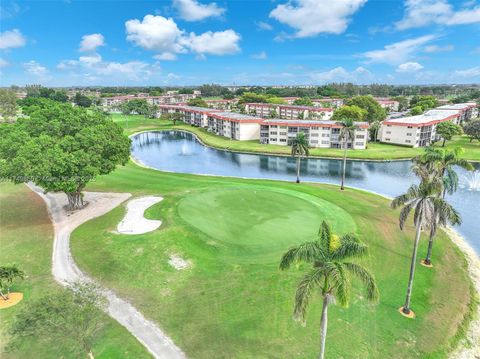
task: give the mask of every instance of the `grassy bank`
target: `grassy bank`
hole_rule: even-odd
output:
[[[51,262],[53,239],[53,229],[43,200],[23,185],[14,185],[0,182],[0,265],[15,263],[26,272],[27,278],[14,286],[13,291],[19,291],[25,294],[23,301],[13,307],[0,310],[0,358],[27,358],[74,358],[67,347],[60,342],[53,346],[47,345],[41,337],[25,338],[19,349],[11,352],[4,352],[8,341],[8,328],[16,313],[29,302],[56,291],[65,290],[54,281],[51,272]],[[105,330],[93,350],[97,358],[150,358],[149,354],[145,351],[142,345],[121,326],[107,316],[102,314],[103,319],[107,325]]]
[[[261,144],[257,141],[234,141],[211,133],[203,129],[184,124],[180,122],[174,128],[172,122],[155,119],[146,119],[142,116],[133,115],[125,116],[118,114],[112,114],[113,119],[125,128],[126,132],[130,134],[136,131],[159,129],[173,129],[175,128],[187,130],[194,133],[206,144],[210,146],[234,151],[289,155],[290,153],[290,147],[270,144],[267,145]],[[352,159],[382,160],[409,159],[421,153],[424,149],[406,147],[380,143],[369,143],[367,150],[348,150],[348,157]],[[460,146],[466,149],[462,157],[468,160],[475,161],[480,161],[480,142],[476,141],[471,143],[466,136],[457,136],[451,141],[447,142],[446,147],[451,148]],[[309,151],[311,156],[335,158],[340,158],[344,155],[342,149],[324,148],[313,148]]]
[[[314,295],[305,328],[297,324],[291,318],[295,287],[306,268],[302,266],[287,272],[279,272],[278,265],[281,254],[291,246],[314,237],[321,219],[327,219],[338,233],[354,231],[370,246],[371,255],[363,262],[376,276],[381,294],[381,302],[376,306],[366,304],[360,291],[354,290],[350,308],[331,307],[326,355],[331,358],[406,358],[444,358],[460,335],[457,330],[471,311],[473,296],[464,258],[457,248],[441,233],[436,243],[434,269],[418,267],[412,304],[418,318],[409,320],[399,315],[397,310],[403,303],[413,236],[412,226],[403,232],[399,231],[397,221],[398,213],[390,209],[388,201],[378,196],[350,189],[342,193],[334,186],[198,176],[158,172],[129,164],[91,184],[89,190],[130,192],[137,196],[151,194],[164,196],[165,200],[146,211],[146,217],[163,221],[161,229],[142,235],[120,235],[111,233],[126,212],[123,206],[78,228],[72,235],[73,256],[81,268],[134,303],[147,317],[156,320],[190,358],[312,358],[317,354],[320,298]],[[190,263],[190,269],[177,270],[168,263],[171,255],[179,256]],[[424,254],[427,246],[424,239],[419,253]]]

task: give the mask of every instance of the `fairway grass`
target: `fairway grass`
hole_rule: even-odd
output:
[[[18,349],[9,352],[5,352],[8,339],[8,329],[15,315],[28,303],[50,293],[65,290],[54,281],[51,272],[51,263],[53,240],[53,229],[43,200],[23,185],[15,185],[8,183],[0,183],[0,265],[17,264],[19,268],[26,273],[26,278],[13,286],[12,290],[24,293],[24,299],[12,308],[0,309],[0,358],[5,359],[15,359],[38,358],[44,359],[65,358],[77,358],[62,341],[58,341],[55,346],[48,345],[39,337],[28,337],[23,340]],[[106,315],[101,315],[107,326],[93,349],[96,358],[152,358],[142,345],[121,326]]]
[[[329,358],[445,358],[462,335],[475,303],[463,255],[442,232],[438,235],[434,250],[435,268],[417,267],[412,302],[417,318],[411,321],[398,314],[397,309],[403,304],[414,232],[411,225],[403,232],[398,229],[398,212],[390,209],[388,200],[369,193],[350,189],[340,192],[337,186],[314,184],[298,184],[276,181],[235,179],[159,172],[130,164],[107,176],[100,177],[89,185],[88,190],[132,193],[135,197],[147,195],[161,195],[165,200],[146,210],[145,218],[162,220],[162,226],[156,231],[139,235],[121,235],[112,233],[125,213],[124,205],[77,228],[72,235],[72,253],[78,265],[90,275],[134,304],[147,318],[155,320],[190,358],[315,358],[318,351],[321,300],[319,294],[313,294],[305,328],[292,320],[292,313],[295,288],[308,266],[299,265],[284,273],[277,268],[282,254],[293,245],[314,238],[322,219],[327,219],[338,234],[354,231],[369,246],[370,256],[361,262],[375,274],[381,295],[380,304],[373,305],[366,302],[354,285],[349,308],[331,307],[326,351]],[[191,263],[190,269],[176,270],[168,262],[173,254]],[[427,241],[423,238],[419,250],[420,257],[425,253]]]
[[[130,115],[126,116],[119,114],[112,114],[112,119],[124,128],[127,134],[132,134],[136,132],[149,130],[178,129],[191,132],[198,136],[204,144],[221,149],[249,153],[260,153],[269,154],[290,155],[291,149],[289,146],[285,146],[269,144],[261,144],[258,140],[246,141],[237,141],[213,134],[205,129],[184,124],[178,121],[174,127],[172,122],[158,119],[146,119],[145,117],[137,115]],[[348,152],[348,159],[369,160],[376,160],[374,161],[387,160],[410,159],[423,152],[423,148],[415,148],[369,141],[367,150],[358,150],[350,149]],[[471,161],[480,162],[480,141],[475,141],[471,142],[467,136],[455,136],[452,140],[447,142],[445,148],[463,147],[465,151],[461,158]],[[343,158],[343,150],[331,148],[310,148],[310,157]],[[442,143],[437,143],[436,146],[440,147]]]

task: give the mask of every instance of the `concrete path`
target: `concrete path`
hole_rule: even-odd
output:
[[[65,211],[64,206],[68,203],[65,194],[55,193],[44,194],[42,189],[29,183],[30,188],[36,193],[43,198],[46,203],[54,228],[55,232],[52,261],[52,270],[54,278],[61,284],[66,286],[70,283],[78,281],[92,282],[93,280],[82,272],[75,263],[71,254],[69,244],[70,234],[76,227],[89,220],[107,213],[130,197],[129,193],[107,193],[85,192],[85,200],[90,203],[86,208],[72,212]],[[155,358],[166,359],[183,359],[187,357],[156,324],[148,320],[128,302],[120,298],[110,290],[103,289],[104,294],[108,301],[107,313],[127,329],[130,333],[136,337]]]
[[[117,232],[124,234],[141,234],[150,232],[160,227],[162,220],[150,220],[145,218],[144,215],[145,210],[164,199],[162,197],[152,196],[147,196],[130,200],[126,205],[127,211],[124,217],[117,227]]]

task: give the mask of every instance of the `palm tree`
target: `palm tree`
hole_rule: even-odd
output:
[[[297,176],[296,183],[300,183],[300,165],[301,157],[304,156],[308,157],[309,155],[308,140],[303,132],[299,132],[296,136],[292,141],[291,146],[291,155],[296,158],[296,164]]]
[[[414,162],[425,164],[428,168],[435,169],[438,173],[443,182],[444,186],[442,193],[442,197],[445,198],[446,193],[452,194],[458,189],[458,175],[453,167],[458,166],[470,171],[474,169],[473,165],[467,161],[460,158],[461,154],[465,151],[462,148],[458,147],[452,150],[448,149],[429,147],[427,147],[422,155],[415,157]]]
[[[373,135],[373,142],[377,142],[377,138],[379,129],[380,129],[381,125],[380,121],[376,120],[377,121],[372,122],[370,126],[371,131],[372,129]]]
[[[295,296],[294,315],[294,320],[305,322],[306,313],[310,298],[314,290],[318,288],[323,298],[323,304],[321,318],[320,345],[320,359],[324,359],[327,328],[327,313],[329,304],[338,301],[341,306],[348,306],[350,287],[350,280],[351,274],[359,279],[365,287],[367,299],[371,301],[377,301],[379,296],[375,280],[368,270],[358,264],[347,260],[365,256],[367,252],[367,246],[363,244],[352,234],[346,234],[340,238],[333,234],[329,225],[324,220],[320,228],[317,240],[305,243],[290,249],[283,255],[280,265],[280,270],[286,270],[293,264],[299,262],[305,262],[310,264],[314,267],[305,275],[298,285]]]
[[[414,210],[414,223],[416,230],[415,238],[410,268],[410,272],[405,303],[401,310],[406,315],[410,315],[411,312],[410,305],[415,269],[417,255],[418,245],[420,239],[421,231],[426,228],[430,228],[435,217],[434,212],[435,207],[440,206],[439,201],[446,202],[437,196],[442,188],[437,182],[423,181],[418,185],[413,185],[408,189],[406,193],[397,197],[392,201],[391,206],[393,209],[403,206],[399,218],[400,229],[403,230],[407,219],[411,211]]]
[[[4,266],[0,267],[0,295],[4,300],[8,300],[10,293],[10,289],[16,279],[24,279],[25,273],[21,270],[15,265],[10,266]],[[7,294],[5,296],[3,292],[5,288],[7,290]]]
[[[348,143],[354,138],[354,133],[357,128],[355,124],[352,119],[346,119],[337,123],[342,126],[339,137],[342,142],[342,146],[344,150],[343,166],[342,170],[341,185],[341,190],[344,190],[345,175],[346,169],[346,163]]]

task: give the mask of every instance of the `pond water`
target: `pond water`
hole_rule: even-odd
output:
[[[219,150],[202,145],[192,133],[179,131],[152,131],[139,134],[132,138],[132,155],[141,163],[160,170],[183,173],[202,174],[251,178],[272,179],[294,181],[296,174],[296,162],[292,157],[237,153]],[[376,162],[366,161],[347,161],[346,174],[346,185],[393,197],[405,192],[410,185],[419,182],[410,170],[411,161]],[[462,214],[463,224],[456,228],[480,254],[480,165],[476,164],[476,172],[468,172],[460,168],[457,169],[460,180],[458,192],[446,198]],[[306,181],[339,184],[342,165],[342,161],[333,159],[318,159],[311,158],[301,160],[301,180]]]

